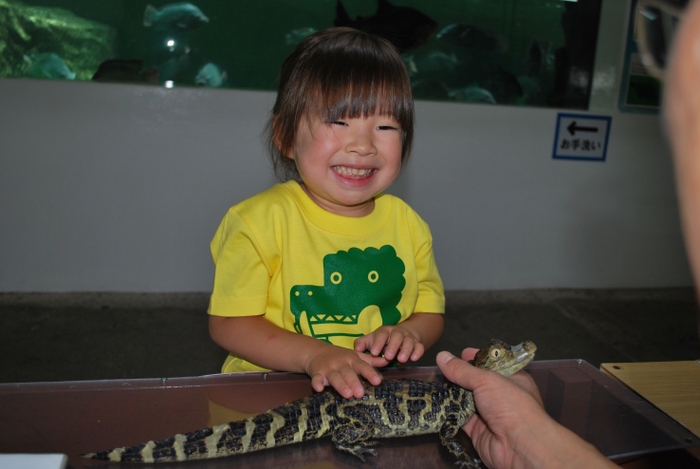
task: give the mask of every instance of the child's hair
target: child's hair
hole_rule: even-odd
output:
[[[300,120],[318,118],[326,122],[347,118],[367,117],[376,113],[392,116],[401,126],[402,153],[401,160],[403,165],[410,153],[413,135],[414,109],[410,80],[402,58],[391,43],[377,36],[350,28],[338,27],[317,32],[304,39],[282,63],[279,80],[278,95],[266,128],[268,146],[277,176],[281,181],[300,178],[294,161],[286,157],[293,149]]]

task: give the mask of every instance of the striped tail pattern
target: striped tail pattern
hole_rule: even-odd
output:
[[[224,424],[137,445],[95,453],[86,453],[84,457],[95,459],[126,462],[167,462],[214,458],[245,453],[320,438],[328,434],[331,429],[330,420],[337,407],[337,401],[343,398],[336,393],[330,391],[321,393],[286,404],[244,420]]]

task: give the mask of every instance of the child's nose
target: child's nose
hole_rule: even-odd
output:
[[[347,146],[346,144],[346,149],[348,152],[355,153],[361,156],[368,156],[373,154],[376,152],[376,148],[372,139],[371,136],[365,133],[357,133],[352,136],[349,140]]]

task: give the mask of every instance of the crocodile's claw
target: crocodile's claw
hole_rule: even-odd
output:
[[[472,458],[468,456],[464,458],[458,458],[455,464],[462,468],[467,469],[485,469],[485,467],[480,459],[476,458]]]
[[[338,446],[338,449],[349,453],[357,457],[364,462],[366,462],[364,455],[367,454],[374,456],[378,456],[378,452],[370,447],[375,446],[379,443],[375,441],[365,442],[359,443],[352,447],[348,446],[344,447]]]

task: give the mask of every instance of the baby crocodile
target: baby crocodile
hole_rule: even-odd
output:
[[[363,399],[344,398],[333,390],[317,393],[246,419],[146,443],[97,453],[86,453],[84,457],[104,460],[128,462],[165,462],[215,458],[245,453],[330,436],[336,448],[354,455],[364,461],[364,454],[379,455],[372,447],[378,443],[370,438],[400,437],[438,432],[442,445],[455,456],[460,467],[481,468],[480,460],[472,458],[455,438],[461,426],[476,412],[472,393],[450,382],[427,382],[408,379],[384,380],[378,387],[366,384]],[[492,340],[489,346],[479,351],[472,362],[477,367],[495,371],[508,376],[525,367],[534,357],[536,346],[530,340],[512,347],[499,340]]]

